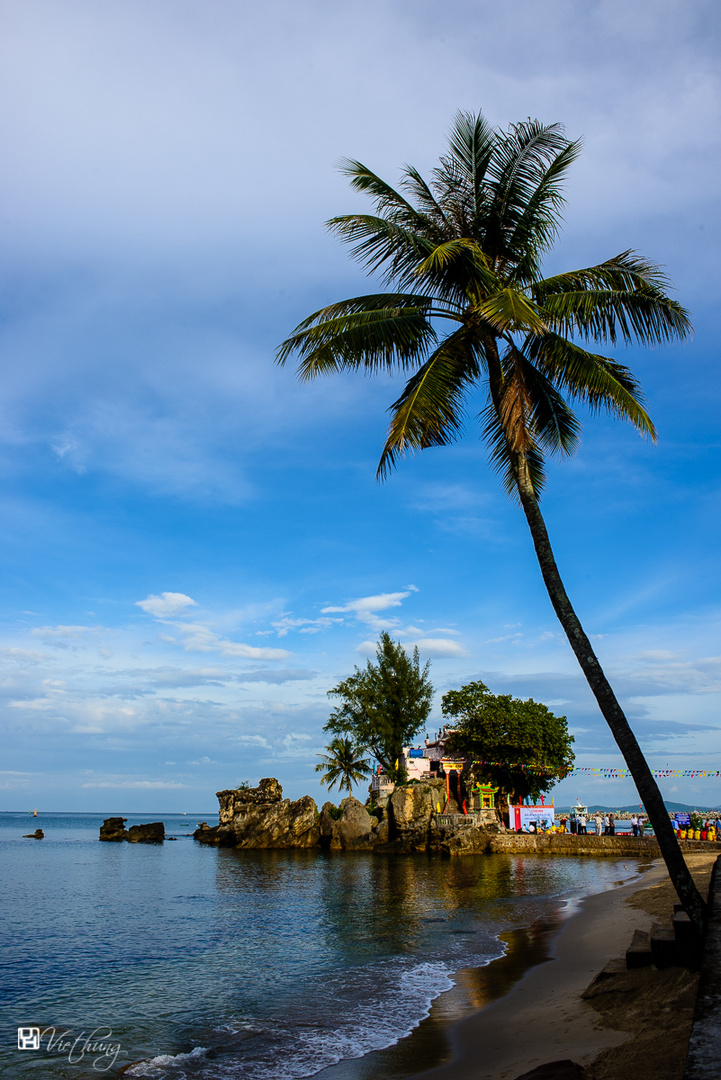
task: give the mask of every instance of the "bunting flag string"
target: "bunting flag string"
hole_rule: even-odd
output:
[[[494,761],[474,761],[476,765],[526,772],[536,775],[560,776],[560,778],[583,776],[590,778],[613,779],[624,779],[632,777],[631,771],[627,768],[593,767],[573,767],[567,770],[560,769],[550,766],[542,766]],[[680,779],[685,778],[704,779],[717,778],[721,777],[721,770],[705,769],[650,769],[655,779]]]

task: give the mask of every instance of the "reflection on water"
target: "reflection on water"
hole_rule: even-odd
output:
[[[155,1080],[290,1080],[331,1067],[328,1076],[341,1076],[339,1061],[369,1055],[377,1076],[400,1076],[398,1040],[404,1062],[435,1063],[445,1054],[442,1025],[506,991],[529,965],[543,961],[545,944],[567,908],[567,899],[601,889],[631,872],[609,860],[553,860],[538,856],[477,856],[451,860],[311,851],[237,851],[200,846],[179,831],[185,823],[165,817],[167,832],[183,838],[161,846],[98,843],[98,821],[42,819],[46,837],[41,843],[19,839],[27,823],[0,817],[4,954],[9,1026],[4,1031],[2,1076],[82,1080],[96,1073],[45,1055],[12,1051],[18,1024],[54,1025],[80,1031],[110,1025],[123,1050],[116,1069]],[[490,968],[484,966],[506,948],[506,956]]]

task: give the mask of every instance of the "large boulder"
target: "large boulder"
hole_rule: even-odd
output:
[[[421,783],[411,783],[396,786],[388,804],[389,830],[389,841],[397,851],[406,852],[428,850],[431,819],[439,804],[442,808],[446,798],[445,782],[440,779]]]
[[[128,819],[121,817],[111,817],[104,820],[103,824],[100,828],[99,840],[104,841],[122,841],[126,839],[127,833],[124,827],[125,821]]]
[[[158,822],[134,825],[127,830],[123,827],[127,819],[120,817],[112,817],[105,820],[100,828],[99,840],[104,841],[120,841],[127,840],[134,843],[159,843],[165,841],[164,822]]]
[[[377,829],[379,825],[378,818],[370,814],[364,805],[350,795],[341,802],[339,812],[329,801],[323,806],[320,818],[320,836],[322,846],[332,850],[371,850],[379,841]]]
[[[314,800],[307,795],[293,802],[282,798],[282,787],[275,778],[267,778],[260,781],[258,787],[225,790],[217,793],[220,806],[219,826],[215,828],[201,827],[192,835],[201,842],[244,848],[288,848],[317,846],[320,841],[319,815]]]
[[[155,822],[153,823],[133,825],[128,829],[126,839],[133,843],[161,843],[165,840],[164,822]]]
[[[487,851],[491,840],[491,836],[488,830],[482,827],[463,826],[453,830],[448,830],[445,836],[440,840],[439,849],[442,854],[449,857],[472,854],[479,854]]]

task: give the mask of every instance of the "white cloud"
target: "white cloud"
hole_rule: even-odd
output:
[[[288,659],[293,653],[286,650],[254,646],[221,637],[207,623],[170,623],[173,627],[185,636],[183,647],[186,652],[216,653],[222,657],[242,658],[263,661],[274,661]]]
[[[189,607],[197,606],[197,602],[185,594],[165,591],[158,595],[152,594],[143,600],[134,603],[154,618],[163,619],[181,614]]]
[[[368,613],[401,606],[403,600],[410,595],[410,591],[386,593],[364,597],[354,600],[343,606],[329,606],[321,609],[323,613],[344,612],[351,612],[361,617]]]
[[[276,630],[278,637],[286,636],[289,631],[297,629],[300,633],[313,634],[329,628],[335,624],[342,623],[343,619],[319,618],[314,619],[304,618],[293,618],[289,615],[285,615],[271,623]]]
[[[405,591],[378,594],[355,599],[342,606],[327,606],[321,609],[323,614],[346,613],[353,615],[357,621],[370,627],[377,632],[393,629],[398,627],[400,620],[396,618],[379,618],[376,613],[401,606],[404,599],[419,590],[414,586],[409,586]]]
[[[221,640],[218,644],[220,656],[237,657],[258,660],[284,660],[294,655],[287,650],[266,648],[252,646],[242,643]]]
[[[456,641],[439,638],[421,638],[417,640],[405,643],[408,647],[418,647],[420,653],[424,656],[433,658],[454,657],[463,657],[468,655],[467,650]]]

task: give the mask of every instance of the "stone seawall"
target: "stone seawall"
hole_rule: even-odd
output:
[[[580,856],[639,857],[652,859],[660,857],[660,850],[656,839],[651,837],[643,838],[623,835],[607,836],[560,834],[533,834],[502,832],[490,837],[486,851],[490,853],[533,853],[569,856]],[[719,851],[719,844],[707,841],[689,841],[681,840],[680,844],[682,852]]]

